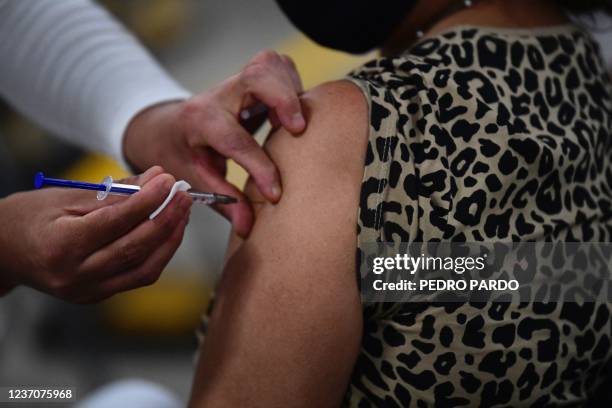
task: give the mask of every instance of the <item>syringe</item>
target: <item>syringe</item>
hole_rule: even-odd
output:
[[[90,190],[97,191],[97,200],[104,200],[109,194],[116,195],[130,195],[140,191],[140,186],[127,184],[114,183],[112,177],[108,176],[104,178],[101,184],[45,177],[42,172],[38,172],[35,176],[34,181],[35,188],[39,189],[45,186],[50,186],[79,189]],[[192,198],[194,202],[201,202],[205,204],[230,204],[238,202],[236,198],[226,195],[210,192],[187,192]]]

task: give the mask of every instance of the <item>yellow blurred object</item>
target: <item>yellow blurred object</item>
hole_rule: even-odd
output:
[[[188,12],[187,5],[184,1],[174,0],[157,0],[153,2],[146,0],[138,10],[139,11],[133,13],[131,20],[131,27],[135,32],[145,43],[150,44],[156,48],[166,47],[177,37],[181,30],[185,25]]]
[[[132,0],[128,1],[122,0],[103,0],[102,3],[108,9],[124,23],[136,36],[141,41],[148,47],[157,50],[164,48],[171,44],[177,37],[182,29],[186,25],[189,14],[189,2],[182,0]]]
[[[117,331],[126,334],[178,335],[183,334],[189,335],[197,327],[200,317],[209,301],[209,291],[188,279],[165,279],[154,285],[120,294],[102,303],[102,313],[106,324]]]
[[[342,78],[345,75],[352,69],[368,61],[376,56],[374,52],[364,55],[356,56],[322,47],[302,35],[298,35],[279,45],[277,52],[289,55],[294,61],[302,79],[303,85],[306,90],[326,81]],[[227,178],[231,183],[242,189],[245,184],[249,174],[243,169],[233,161],[229,161],[228,165]]]
[[[124,169],[115,161],[111,158],[107,156],[99,154],[90,154],[81,159],[64,174],[65,178],[76,180],[94,182],[99,182],[105,177],[110,175],[115,179],[120,179],[129,176],[129,173]]]

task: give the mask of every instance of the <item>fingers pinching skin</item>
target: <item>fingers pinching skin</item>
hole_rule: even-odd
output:
[[[280,179],[276,166],[250,133],[243,128],[232,114],[226,111],[204,106],[210,102],[210,98],[200,98],[196,97],[189,104],[182,116],[185,120],[189,129],[188,144],[192,152],[191,159],[195,162],[197,171],[190,174],[190,178],[195,178],[194,186],[202,186],[212,191],[223,192],[214,189],[209,178],[214,178],[215,186],[219,186],[218,179],[224,178],[225,162],[227,158],[231,158],[242,167],[253,177],[265,198],[275,203],[280,199],[281,191]],[[214,113],[204,114],[197,109],[201,103],[201,110],[213,109]],[[223,164],[211,162],[221,158]]]
[[[295,136],[306,129],[305,117],[300,99],[303,89],[299,75],[292,60],[273,51],[262,51],[251,59],[240,72],[230,77],[217,86],[183,101],[172,102],[151,107],[138,114],[129,125],[124,138],[124,149],[127,161],[137,168],[143,168],[158,163],[177,176],[185,179],[196,189],[216,192],[238,196],[238,190],[225,180],[225,162],[232,158],[249,173],[265,199],[277,203],[282,193],[282,185],[277,168],[270,158],[252,137],[248,130],[257,128],[265,114],[258,117],[254,112],[251,122],[240,122],[242,110],[261,104],[266,106],[269,119],[276,125],[282,126]],[[249,232],[253,218],[252,211],[246,201],[228,206],[217,206],[218,211],[229,217],[239,233],[244,236]],[[200,153],[208,150],[215,153]],[[203,158],[210,161],[205,164]],[[108,213],[116,210],[104,210]]]

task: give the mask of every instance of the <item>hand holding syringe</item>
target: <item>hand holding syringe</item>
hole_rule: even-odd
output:
[[[138,193],[122,197],[117,196],[98,201],[93,193],[63,188],[51,188],[16,193],[0,200],[0,224],[4,228],[0,239],[0,262],[3,272],[0,277],[0,290],[22,285],[26,285],[59,298],[76,303],[96,302],[118,293],[153,283],[157,280],[181,243],[188,223],[193,199],[185,192],[178,192],[153,220],[150,215],[168,198],[173,186],[177,184],[176,179],[156,165],[143,173],[121,182],[129,185],[133,184],[142,187]],[[44,180],[39,180],[41,188]]]
[[[101,184],[45,177],[42,172],[38,172],[35,177],[34,182],[35,188],[39,189],[45,186],[51,186],[69,188],[90,190],[97,191],[97,200],[104,200],[109,194],[116,195],[130,195],[140,191],[141,187],[137,185],[114,183],[112,177],[108,176],[104,178]],[[195,202],[201,202],[205,204],[230,204],[235,203],[239,200],[233,197],[221,194],[210,192],[187,192]]]

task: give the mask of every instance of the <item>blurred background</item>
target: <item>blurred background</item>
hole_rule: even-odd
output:
[[[192,209],[192,215],[183,244],[163,275],[155,285],[117,296],[96,306],[74,306],[22,287],[0,299],[0,385],[71,385],[82,396],[99,386],[114,380],[135,377],[157,382],[186,400],[190,388],[196,347],[195,331],[221,268],[230,225],[207,207],[197,206]],[[237,71],[260,49],[275,49],[294,57],[306,87],[338,77],[365,60],[322,49],[297,33],[280,12],[272,0],[128,0],[107,0],[101,2],[149,48],[176,79],[194,93],[209,88]],[[0,198],[16,191],[30,189],[35,171],[44,170],[47,175],[97,182],[107,175],[119,178],[127,175],[116,163],[104,156],[88,154],[48,134],[0,102]],[[246,175],[240,168],[231,164],[228,177],[238,186],[244,183]]]

